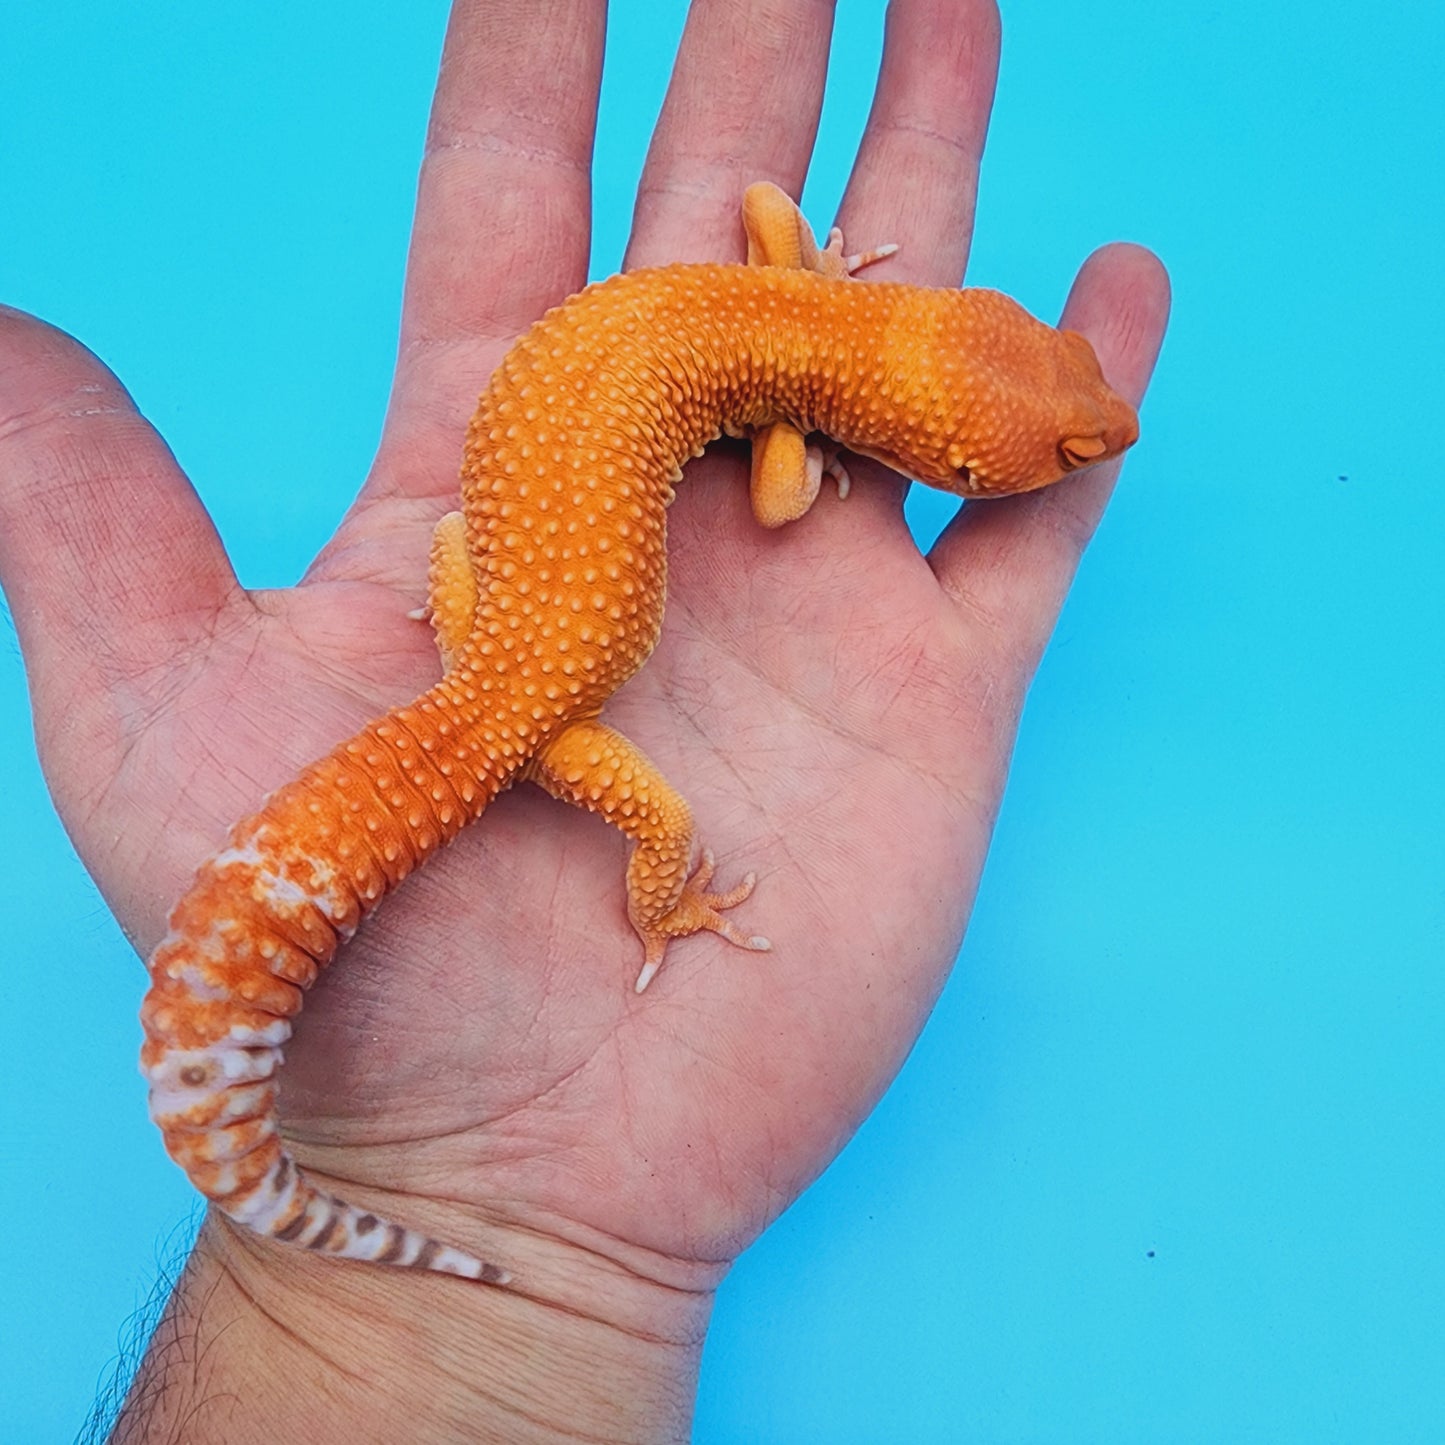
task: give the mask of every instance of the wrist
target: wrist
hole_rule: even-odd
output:
[[[719,1269],[699,1279],[694,1267],[620,1253],[613,1245],[531,1220],[489,1223],[476,1243],[513,1271],[513,1285],[502,1288],[416,1271],[320,1259],[240,1230],[213,1211],[156,1331],[113,1438],[118,1442],[164,1439],[184,1420],[188,1442],[236,1445],[291,1437],[316,1445],[374,1439],[550,1441],[680,1441],[688,1439],[700,1355]]]

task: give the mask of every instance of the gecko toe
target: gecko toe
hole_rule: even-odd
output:
[[[645,947],[644,964],[634,986],[636,992],[643,993],[660,969],[667,946],[672,940],[705,931],[714,933],[735,946],[756,952],[769,951],[772,943],[764,936],[745,933],[726,918],[723,914],[752,895],[757,883],[757,873],[749,872],[732,890],[713,892],[706,888],[714,872],[714,859],[710,850],[703,849],[697,869],[687,881],[677,902],[666,916],[653,925],[637,925]]]

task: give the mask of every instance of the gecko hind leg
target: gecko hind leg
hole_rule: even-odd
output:
[[[478,599],[478,588],[467,548],[464,514],[458,510],[443,515],[434,528],[430,552],[427,605],[408,614],[414,620],[431,622],[444,673],[450,671],[457,655],[470,636],[474,626]]]
[[[628,916],[644,945],[644,963],[634,987],[643,992],[661,966],[669,942],[702,931],[712,931],[737,946],[758,952],[771,948],[767,939],[744,933],[722,915],[752,894],[756,878],[750,874],[736,887],[723,893],[709,889],[714,869],[711,853],[703,849],[697,868],[690,869],[695,833],[690,808],[641,750],[614,729],[592,718],[573,721],[539,750],[526,775],[556,798],[601,814],[635,843],[626,872]]]

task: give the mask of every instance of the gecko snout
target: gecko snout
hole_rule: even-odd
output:
[[[1139,429],[1137,414],[1131,405],[1115,393],[1109,392],[1099,408],[1093,424],[1073,430],[1058,442],[1059,461],[1066,471],[1073,471],[1121,454],[1138,439]]]
[[[1055,333],[1056,394],[1073,397],[1072,415],[1063,420],[1057,448],[1059,462],[1065,472],[1077,470],[1121,454],[1139,438],[1138,416],[1133,406],[1107,383],[1092,344],[1080,333],[1064,328]]]

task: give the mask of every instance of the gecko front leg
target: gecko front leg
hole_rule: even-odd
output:
[[[834,479],[840,501],[846,498],[852,484],[837,446],[812,442],[791,422],[781,420],[753,429],[750,500],[756,518],[764,527],[775,528],[802,517],[816,501],[824,476]],[[811,271],[841,281],[859,270],[895,253],[900,248],[893,243],[852,255],[844,255],[842,231],[834,226],[825,247],[819,248],[798,206],[778,186],[762,181],[748,187],[743,197],[743,218],[747,239],[747,263]]]

